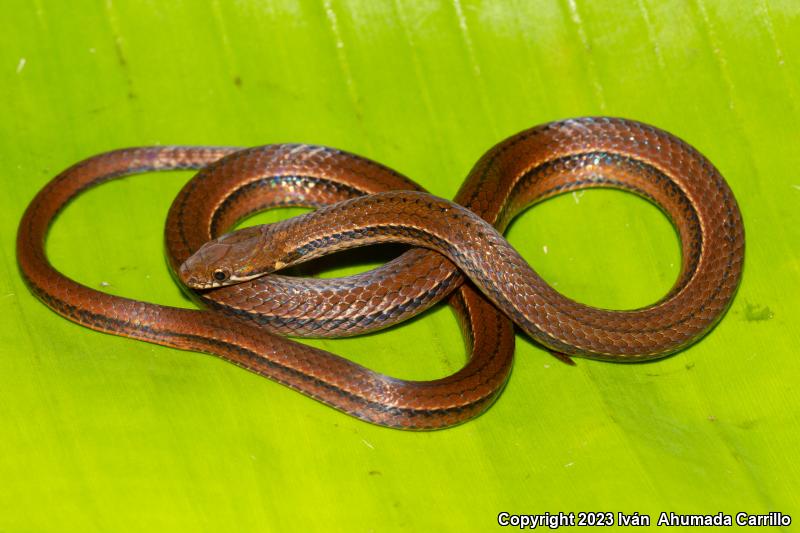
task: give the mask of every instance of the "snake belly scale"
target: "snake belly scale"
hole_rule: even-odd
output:
[[[496,145],[478,161],[452,203],[427,194],[415,183],[378,163],[334,149],[304,145],[271,145],[257,148],[161,147],[125,149],[96,156],[65,170],[36,195],[20,222],[17,245],[19,266],[33,293],[58,314],[93,329],[174,347],[213,354],[286,385],[349,414],[377,424],[406,429],[436,429],[460,423],[481,413],[495,400],[510,374],[514,348],[512,320],[536,341],[557,353],[624,362],[658,358],[687,347],[708,332],[728,309],[742,274],[745,236],[740,212],[729,186],[711,163],[690,146],[662,130],[629,120],[600,117],[564,120],[526,130]],[[669,217],[681,238],[682,264],[678,279],[667,295],[649,307],[628,311],[611,311],[589,307],[564,297],[547,285],[500,235],[511,220],[530,205],[560,193],[591,187],[607,187],[628,190],[657,204]],[[175,199],[166,224],[167,255],[172,268],[185,283],[198,289],[193,296],[209,310],[176,309],[106,294],[72,281],[50,265],[43,248],[47,232],[56,214],[80,192],[105,181],[143,171],[201,169]],[[280,336],[346,336],[378,330],[413,316],[446,298],[459,316],[469,355],[466,366],[447,378],[427,382],[404,381],[380,374],[327,352],[303,345]],[[346,248],[378,242],[402,242],[413,247],[377,269],[341,279],[298,278],[270,273],[275,270]],[[252,212],[276,206],[306,206],[317,211],[274,224],[222,234]]]

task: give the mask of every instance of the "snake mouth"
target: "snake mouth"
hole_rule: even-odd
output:
[[[257,272],[252,274],[244,276],[231,275],[228,279],[228,284],[239,283],[249,281],[264,275],[264,272]]]
[[[213,282],[209,282],[201,281],[194,277],[190,277],[188,278],[182,278],[181,280],[183,284],[192,289],[197,290],[206,290],[211,289],[218,288],[222,286],[222,284]]]

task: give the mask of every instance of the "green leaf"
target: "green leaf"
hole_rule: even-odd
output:
[[[797,513],[799,411],[800,183],[797,168],[800,81],[800,6],[794,1],[529,1],[187,1],[176,2],[9,0],[0,23],[0,174],[5,187],[0,199],[0,307],[0,531],[287,530],[300,528],[360,531],[487,529],[496,526],[498,513],[613,511],[657,513]],[[19,275],[13,250],[17,223],[31,197],[57,172],[94,153],[131,145],[317,143],[353,151],[400,170],[439,196],[452,197],[474,162],[493,144],[523,129],[558,118],[599,114],[630,117],[657,125],[691,142],[721,168],[740,202],[748,235],[744,281],[727,317],[704,341],[670,358],[649,364],[623,365],[581,360],[568,368],[519,335],[514,373],[498,402],[482,417],[454,429],[430,433],[406,433],[365,424],[215,358],[91,332],[56,316],[29,293]],[[622,192],[592,191],[550,200],[522,215],[507,235],[545,279],[567,295],[590,304],[623,309],[649,304],[667,291],[678,273],[679,253],[675,232],[656,208]],[[168,274],[161,241],[166,210],[188,173],[139,176],[92,189],[65,210],[52,231],[47,248],[56,267],[90,287],[153,302],[190,307]],[[463,343],[451,312],[443,307],[384,333],[350,339],[311,342],[393,376],[420,379],[447,375],[464,363]]]

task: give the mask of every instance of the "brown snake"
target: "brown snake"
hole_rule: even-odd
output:
[[[434,429],[453,425],[480,414],[497,397],[510,372],[514,347],[513,328],[498,308],[538,342],[557,353],[617,361],[637,361],[664,356],[690,345],[711,329],[728,308],[742,275],[745,236],[739,209],[727,183],[709,161],[684,142],[656,128],[624,119],[584,118],[552,123],[519,133],[495,146],[480,159],[452,203],[426,194],[412,181],[374,162],[333,149],[303,145],[274,145],[255,148],[155,147],[120,150],[92,157],[64,171],[43,188],[29,205],[20,224],[17,245],[19,266],[33,293],[58,314],[93,329],[178,348],[215,354],[350,414],[377,424],[407,429]],[[678,280],[666,296],[650,307],[629,311],[611,311],[589,307],[566,298],[547,285],[499,235],[513,218],[531,204],[561,193],[591,187],[608,187],[631,191],[659,205],[678,230],[683,260]],[[168,214],[166,237],[169,263],[185,282],[196,287],[225,286],[193,295],[212,310],[196,311],[163,306],[105,294],[70,280],[51,266],[43,248],[48,229],[57,213],[83,190],[111,179],[148,170],[202,169],[180,192]],[[263,331],[302,336],[343,336],[380,329],[415,315],[447,296],[460,318],[470,354],[465,367],[449,377],[427,382],[404,381],[382,375],[342,358]],[[296,278],[263,274],[338,250],[387,240],[417,246],[379,268],[345,279]],[[279,205],[315,207],[317,211],[268,226],[249,228],[218,237],[252,212]],[[480,291],[464,283],[463,271]]]

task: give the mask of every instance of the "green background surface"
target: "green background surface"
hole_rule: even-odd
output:
[[[466,1],[105,1],[5,0],[0,25],[0,310],[0,531],[283,530],[300,528],[358,531],[492,529],[499,511],[523,513],[596,511],[718,513],[783,511],[800,523],[798,496],[800,258],[799,89],[800,5],[795,1]],[[560,118],[600,114],[630,117],[657,125],[693,143],[721,169],[740,202],[747,231],[745,279],[727,317],[704,341],[675,356],[650,364],[624,365],[579,360],[573,369],[519,336],[514,372],[500,400],[482,417],[454,429],[430,433],[405,433],[360,422],[215,358],[96,333],[61,319],[32,297],[19,277],[13,248],[17,222],[34,193],[64,167],[98,152],[130,145],[316,143],[347,149],[393,166],[440,196],[452,197],[474,161],[494,143],[533,125]],[[616,191],[590,191],[557,198],[528,211],[510,228],[509,239],[546,279],[571,298],[620,310],[650,303],[666,292],[678,274],[679,242],[665,217],[647,202]],[[189,173],[143,175],[93,189],[66,209],[51,233],[48,249],[55,266],[91,287],[148,301],[191,308],[169,276],[162,250],[162,224],[169,204]],[[464,350],[453,315],[445,307],[382,334],[313,343],[395,376],[424,379],[447,375],[464,363]]]

